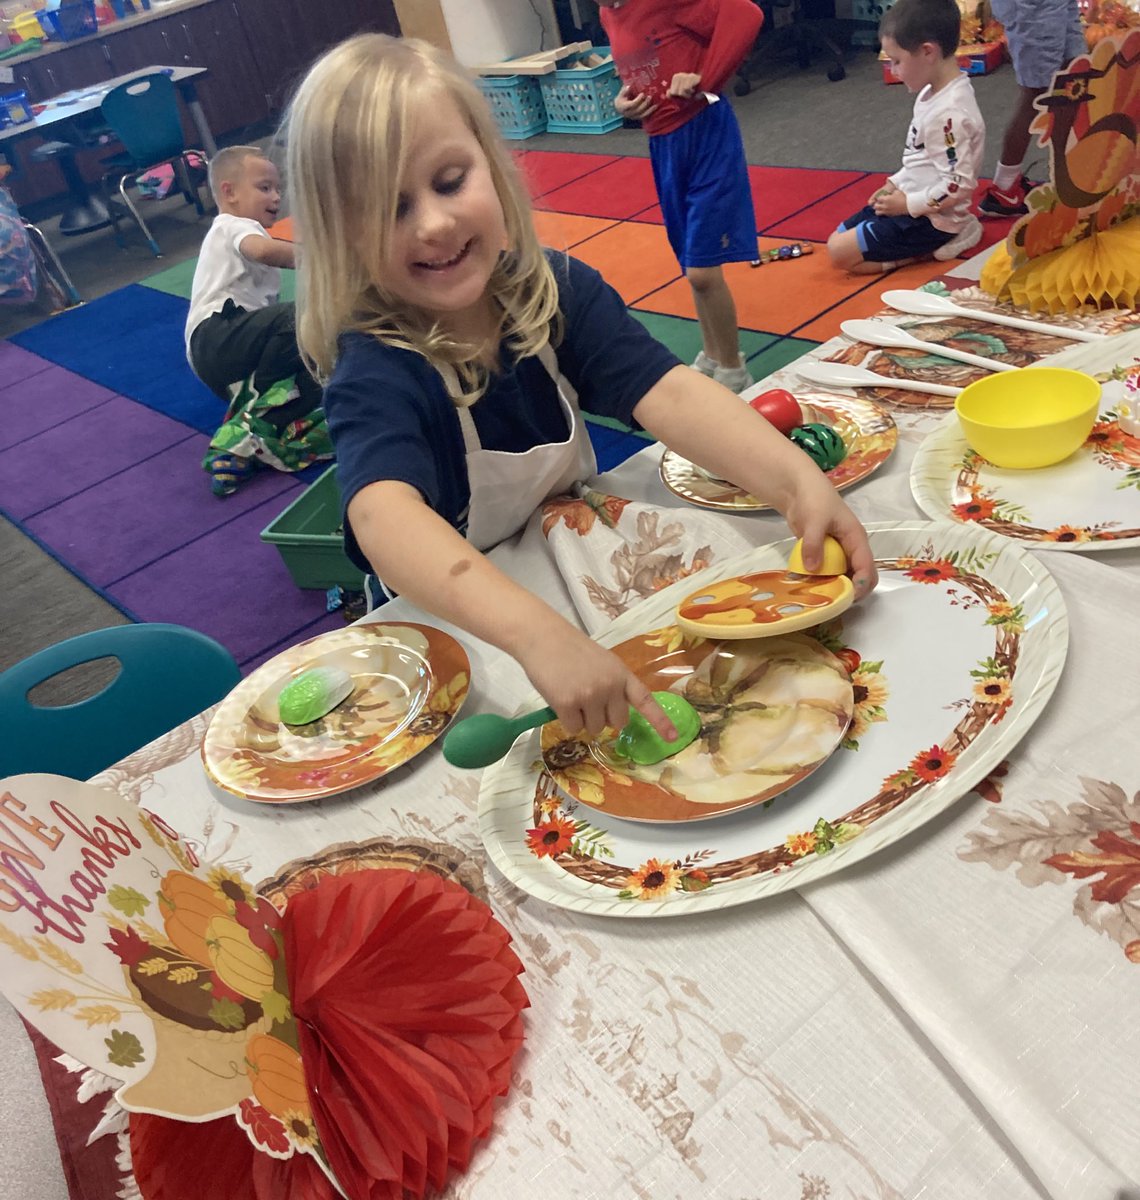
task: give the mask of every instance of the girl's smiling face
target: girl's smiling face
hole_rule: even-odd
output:
[[[486,157],[479,142],[449,95],[437,93],[423,99],[410,137],[394,224],[382,266],[381,287],[406,305],[419,309],[457,337],[481,341],[496,322],[487,286],[507,239],[505,218]]]

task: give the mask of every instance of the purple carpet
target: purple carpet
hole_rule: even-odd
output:
[[[0,509],[78,577],[135,620],[181,623],[208,634],[226,646],[246,671],[294,642],[344,623],[339,614],[326,612],[324,592],[296,588],[275,547],[261,542],[258,534],[303,490],[305,480],[266,469],[231,497],[216,498],[200,465],[209,438],[195,428],[9,342],[0,342]]]

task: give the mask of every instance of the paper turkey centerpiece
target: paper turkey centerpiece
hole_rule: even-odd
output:
[[[123,1082],[116,1099],[131,1112],[132,1165],[144,1200],[175,1200],[206,1195],[274,1200],[279,1197],[404,1197],[442,1186],[451,1172],[465,1170],[475,1142],[489,1130],[493,1098],[508,1091],[512,1058],[522,1042],[521,1009],[528,1004],[508,935],[484,903],[458,884],[425,871],[373,870],[324,877],[278,910],[232,870],[200,865],[192,850],[162,820],[109,791],[51,775],[24,775],[0,782],[0,957],[3,992],[24,1017],[70,1056]],[[203,1188],[204,1163],[213,1181]]]
[[[983,268],[980,284],[990,293],[1031,309],[1057,312],[1085,306],[1135,308],[1140,294],[1140,28],[1105,38],[1056,73],[1050,86],[1035,100],[1039,112],[1030,129],[1050,152],[1050,180],[1027,194],[1028,213],[1013,226],[1004,246],[999,246]]]

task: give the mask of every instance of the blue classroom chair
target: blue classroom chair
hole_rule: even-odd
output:
[[[0,776],[44,771],[83,780],[103,770],[223,698],[240,680],[240,671],[227,649],[203,634],[181,626],[157,623],[124,625],[82,634],[46,648],[0,674]],[[97,693],[76,703],[54,707],[35,705],[27,695],[35,686],[73,667],[104,658],[116,658],[121,668],[113,680]]]

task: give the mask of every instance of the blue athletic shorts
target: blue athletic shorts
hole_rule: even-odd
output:
[[[714,266],[729,262],[752,261],[758,257],[755,214],[740,129],[731,105],[722,99],[708,106],[675,131],[649,137],[650,158],[669,242],[682,268]]]
[[[1087,48],[1080,21],[1077,0],[992,0],[992,15],[1004,25],[1007,43],[1017,82],[1022,86],[1040,90],[1049,85],[1055,72]]]
[[[951,240],[955,234],[937,229],[926,216],[916,218],[909,215],[891,216],[877,216],[871,206],[866,206],[839,226],[840,231],[855,230],[859,247],[865,260],[873,262],[893,262],[910,258],[926,257]]]

